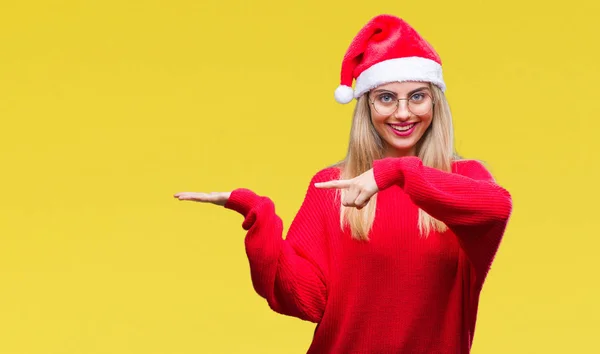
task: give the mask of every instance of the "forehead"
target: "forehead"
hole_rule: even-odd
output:
[[[428,88],[429,84],[425,82],[420,82],[409,81],[405,82],[395,82],[384,84],[376,87],[371,91],[383,90],[395,92],[400,94],[409,92],[421,88]]]

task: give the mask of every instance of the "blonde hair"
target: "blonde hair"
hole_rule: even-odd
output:
[[[372,168],[373,161],[384,157],[384,146],[381,138],[372,124],[368,99],[366,94],[359,98],[354,111],[349,143],[346,158],[334,166],[340,169],[340,179],[351,179],[363,173]],[[461,158],[454,151],[452,116],[445,95],[437,86],[430,84],[434,102],[432,123],[417,144],[417,156],[422,160],[423,165],[450,172],[453,160]],[[375,216],[377,193],[373,196],[365,207],[361,209],[341,205],[345,192],[342,188],[338,195],[341,207],[340,214],[340,222],[342,229],[348,226],[354,239],[367,241]],[[419,208],[418,226],[421,235],[427,237],[432,230],[443,232],[448,227],[440,221],[435,219]]]

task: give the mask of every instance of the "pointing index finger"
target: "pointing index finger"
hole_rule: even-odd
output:
[[[316,188],[327,189],[335,188],[339,189],[343,188],[347,188],[349,187],[351,182],[348,180],[330,180],[332,181],[323,182],[319,182],[314,184]]]

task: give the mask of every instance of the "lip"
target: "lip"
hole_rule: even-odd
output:
[[[405,137],[410,135],[415,129],[419,123],[417,122],[410,122],[412,123],[392,124],[387,124],[389,128],[396,136],[400,136]],[[394,129],[393,126],[400,127],[409,126],[407,125],[411,125],[414,124],[414,126],[408,130],[406,131],[401,132]]]

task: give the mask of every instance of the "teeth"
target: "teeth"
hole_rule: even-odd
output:
[[[394,130],[401,131],[406,131],[412,128],[415,124],[414,123],[406,126],[401,127],[397,126],[390,125]]]

